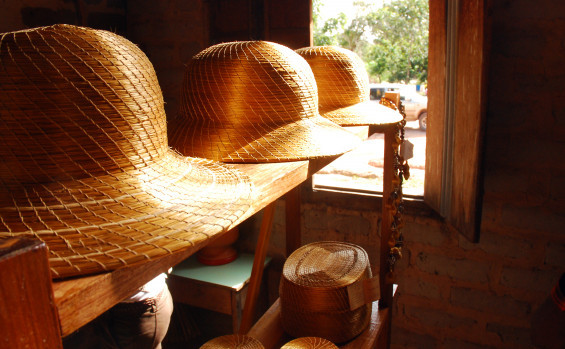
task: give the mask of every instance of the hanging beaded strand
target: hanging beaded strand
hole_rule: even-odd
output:
[[[396,135],[392,145],[393,151],[393,187],[387,203],[391,208],[392,219],[391,220],[391,236],[388,242],[389,248],[389,255],[387,259],[388,269],[391,277],[394,270],[395,263],[402,257],[402,250],[403,242],[402,229],[404,225],[402,214],[404,210],[403,201],[402,186],[404,179],[408,179],[410,175],[408,162],[401,156],[401,148],[404,141],[404,130],[406,123],[406,119],[405,108],[400,100],[397,107],[390,99],[382,98],[380,102],[383,105],[399,111],[403,115],[403,120],[397,123]]]

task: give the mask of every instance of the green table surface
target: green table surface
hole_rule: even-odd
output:
[[[254,254],[240,253],[236,260],[224,265],[212,266],[201,264],[194,255],[175,266],[170,274],[180,277],[184,277],[196,280],[233,288],[237,290],[241,289],[250,278],[253,264]],[[267,257],[265,261],[265,266],[269,263],[271,258]]]

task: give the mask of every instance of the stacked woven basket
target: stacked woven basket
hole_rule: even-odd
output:
[[[366,328],[370,320],[372,306],[371,302],[378,298],[378,287],[373,288],[373,294],[365,294],[365,285],[379,280],[372,277],[369,260],[366,252],[359,246],[343,242],[316,242],[304,246],[298,249],[290,255],[284,264],[280,287],[281,315],[282,323],[285,331],[295,337],[315,336],[324,338],[336,343],[344,342],[353,338]]]

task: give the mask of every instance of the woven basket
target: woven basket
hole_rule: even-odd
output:
[[[302,337],[293,340],[287,343],[280,348],[283,349],[338,349],[338,347],[333,343],[323,338],[315,337]]]
[[[192,58],[187,66],[183,82],[179,115],[170,128],[170,144],[184,155],[202,157],[227,162],[275,162],[311,159],[338,155],[353,149],[360,141],[356,136],[319,115],[316,82],[309,66],[303,58],[287,47],[266,41],[244,41],[223,43],[209,47]]]
[[[200,349],[265,349],[261,342],[254,338],[244,335],[233,334],[235,335],[227,335],[215,338],[207,342],[200,347]]]
[[[138,47],[124,38],[110,32],[67,25],[56,25],[23,31],[1,34],[0,39],[0,179],[0,237],[32,237],[44,241],[49,249],[49,261],[53,277],[57,278],[96,273],[146,261],[188,248],[224,231],[248,209],[253,198],[252,185],[246,176],[230,167],[210,160],[183,157],[169,149],[163,99],[153,66]]]
[[[378,278],[371,278],[371,271],[367,253],[357,245],[341,242],[318,242],[302,246],[290,255],[284,264],[280,287],[281,317],[284,330],[289,334],[295,337],[321,337],[336,343],[340,343],[352,339],[366,328],[369,323],[371,314],[371,301],[378,299]],[[368,294],[371,287],[374,294]]]
[[[315,77],[319,92],[319,111],[322,116],[342,126],[359,126],[363,125],[384,126],[397,123],[402,120],[402,115],[398,112],[385,107],[376,102],[371,102],[369,96],[370,91],[368,76],[363,62],[359,56],[350,50],[334,46],[318,46],[314,47],[307,47],[296,50],[298,54],[305,58],[312,70]]]

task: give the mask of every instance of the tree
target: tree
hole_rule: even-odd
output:
[[[323,0],[313,0],[313,5],[314,45],[316,46],[339,45],[338,35],[344,30],[347,19],[344,13],[339,13],[337,17],[329,19],[323,23],[321,23],[320,13],[321,9],[324,5]]]
[[[377,11],[368,15],[372,33],[374,40],[369,53],[364,57],[368,63],[369,73],[392,82],[398,81],[408,83],[415,80],[421,83],[427,81],[428,31],[429,22],[428,17],[428,0],[394,0]]]
[[[349,22],[343,13],[322,23],[319,20],[319,12],[323,4],[323,0],[314,0],[314,45],[337,45],[351,50],[357,53],[366,63],[371,80],[408,83],[415,80],[421,83],[425,83],[427,79],[428,31],[428,0],[393,0],[378,8],[374,8],[372,4],[364,1],[355,1],[354,6],[357,10],[355,16]]]

